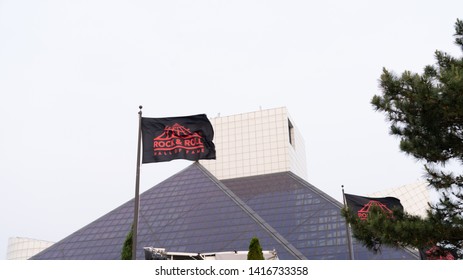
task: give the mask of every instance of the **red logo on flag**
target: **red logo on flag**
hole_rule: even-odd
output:
[[[383,213],[384,213],[389,217],[391,217],[393,213],[386,205],[378,201],[374,200],[370,200],[367,204],[364,205],[362,209],[361,209],[357,212],[358,216],[361,220],[366,220],[368,217],[369,212],[372,206],[373,207],[379,207]]]
[[[204,145],[202,137],[196,132],[192,133],[189,129],[176,123],[172,126],[166,126],[162,134],[158,136],[153,139],[153,145],[154,155],[169,155],[180,152],[184,150],[188,155],[189,153],[194,154],[204,152]]]

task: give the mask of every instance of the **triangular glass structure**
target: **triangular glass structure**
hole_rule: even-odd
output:
[[[258,237],[264,250],[276,250],[280,258],[289,259],[303,259],[304,257],[256,214],[245,205],[219,181],[212,176],[207,170],[198,163],[194,163],[182,171],[145,192],[140,195],[140,211],[138,231],[137,259],[144,259],[143,247],[161,247],[173,252],[205,253],[227,251],[240,251],[247,250],[252,237]],[[123,243],[133,221],[133,199],[43,251],[31,258],[34,259],[119,259]]]
[[[280,259],[349,259],[344,218],[340,214],[341,204],[311,185],[290,172],[286,172],[220,181],[198,163],[194,163],[188,167],[140,195],[140,214],[138,230],[137,259],[144,259],[143,247],[160,247],[172,252],[206,253],[213,252],[247,250],[252,237],[257,236],[264,250],[271,250],[275,249]],[[31,259],[119,259],[123,243],[133,221],[133,200],[131,200],[36,255]],[[355,259],[416,259],[416,256],[407,251],[384,248],[381,254],[374,254],[358,244],[354,244]]]

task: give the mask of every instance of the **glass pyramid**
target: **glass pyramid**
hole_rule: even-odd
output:
[[[188,167],[140,195],[140,208],[137,247],[137,259],[144,259],[143,247],[159,247],[171,252],[205,253],[227,251],[246,251],[253,236],[258,237],[263,250],[276,250],[280,259],[348,259],[348,252],[345,223],[340,214],[341,204],[290,172],[286,172],[220,181],[198,163],[194,163]],[[94,260],[119,259],[123,243],[131,227],[133,220],[133,199],[117,208],[34,256],[30,259],[90,259]],[[417,259],[417,256],[405,250],[384,248],[380,254],[374,254],[356,243],[354,249],[356,259]]]

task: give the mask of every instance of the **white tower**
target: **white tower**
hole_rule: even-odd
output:
[[[216,160],[205,160],[200,163],[220,180],[225,179],[290,171],[307,181],[307,170],[305,144],[303,139],[285,107],[281,107],[228,116],[212,118],[211,122],[215,131],[214,141],[216,148]]]

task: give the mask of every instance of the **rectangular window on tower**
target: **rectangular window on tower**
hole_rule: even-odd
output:
[[[288,118],[288,124],[289,140],[290,144],[294,147],[295,147],[294,134],[294,128],[290,120]]]

